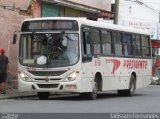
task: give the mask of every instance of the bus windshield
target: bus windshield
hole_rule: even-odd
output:
[[[20,46],[20,56],[19,60],[22,65],[32,66],[37,67],[47,67],[51,68],[58,67],[62,67],[72,65],[78,62],[79,57],[78,42],[78,34],[76,33],[63,33],[65,34],[59,33],[38,33],[34,34],[23,34],[21,35]]]

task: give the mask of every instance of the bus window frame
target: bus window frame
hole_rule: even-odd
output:
[[[102,51],[102,47],[100,33],[100,28],[94,27],[92,27],[91,30],[91,35],[92,49],[93,55],[96,59],[98,56],[103,56]],[[93,30],[94,30],[98,31],[99,35],[99,42],[98,42],[100,46],[99,49],[100,47],[100,53],[95,54],[94,49],[94,45],[95,41],[94,43],[93,38],[92,36]]]
[[[100,33],[101,43],[101,52],[103,56],[112,56],[113,54],[113,49],[112,46],[113,48],[112,44],[113,46],[112,39],[112,31],[108,29],[100,29]],[[107,42],[105,43],[110,44],[111,49],[109,50],[111,51],[110,54],[105,54],[103,50],[103,43],[105,42],[102,42],[102,31],[104,31],[110,33],[110,36],[111,38],[109,43],[106,39]]]
[[[87,62],[91,62],[93,58],[92,42],[91,37],[91,27],[90,26],[86,26],[82,25],[80,29],[81,31],[80,30],[81,36],[81,51],[82,61],[83,63]],[[85,47],[86,51],[84,51],[84,40],[85,40],[85,46],[89,41],[90,47],[90,54],[87,54],[87,47],[86,45],[86,49]],[[89,32],[88,33],[88,39],[85,39],[84,38],[83,34],[84,36],[84,32]],[[85,31],[84,31],[84,28],[89,29]]]
[[[112,39],[114,50],[114,56],[118,56],[116,57],[120,56],[119,57],[125,56],[123,54],[123,46],[122,33],[121,31],[117,31],[113,30],[112,33]],[[115,50],[116,47],[115,46],[116,44],[121,45],[122,48],[121,53],[122,54],[116,54],[116,48]],[[121,36],[120,41],[119,43],[116,43],[114,36],[114,32],[116,35],[119,34]]]
[[[149,56],[143,56],[142,53],[142,47],[143,47],[142,45],[141,36],[146,36],[148,38],[148,42],[152,42],[151,41],[149,37],[149,35],[135,33],[122,31],[117,30],[107,29],[96,27],[83,25],[83,26],[80,27],[86,27],[90,28],[91,33],[92,33],[92,29],[94,29],[99,30],[100,40],[100,47],[101,53],[96,55],[95,53],[94,55],[94,50],[93,41],[91,37],[91,46],[92,54],[96,59],[98,56],[105,57],[121,57],[128,58],[126,57],[131,58],[138,58],[143,59],[143,58],[147,59],[151,59],[151,43],[149,43],[149,47],[148,45],[150,52],[149,50],[150,54]],[[139,37],[140,39],[140,45],[137,46],[140,47],[140,55],[134,54],[134,52],[132,49],[132,55],[125,55],[124,52],[124,47],[123,34],[129,34],[131,38],[131,43],[130,45],[132,48],[136,46],[136,48],[138,47],[134,44],[133,43],[133,36],[137,37],[135,38]],[[103,53],[102,40],[101,31],[103,30],[111,33],[111,53],[110,55],[106,55]],[[115,32],[118,33],[120,33],[121,37],[122,53],[122,55],[119,55],[115,54],[115,45],[114,36],[113,36]],[[136,42],[137,44],[137,39]]]

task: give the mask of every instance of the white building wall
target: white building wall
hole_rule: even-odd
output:
[[[125,0],[120,0],[119,13],[119,18],[121,19],[126,18],[126,17],[131,19],[142,20],[149,21],[158,22],[159,20],[159,14],[155,11],[158,10],[156,11],[160,10],[160,0],[140,0],[147,5],[148,5],[148,7],[143,4],[141,5],[136,2],[130,2],[132,1],[136,1],[134,0],[127,1]],[[154,10],[151,9],[153,8]]]
[[[145,4],[139,4],[135,1],[137,0],[120,0],[119,9],[119,20],[118,24],[123,25],[129,26],[141,29],[149,30],[151,33],[151,38],[154,39],[159,39],[160,41],[160,29],[158,32],[159,16],[158,12],[160,9],[160,0],[138,0]],[[111,1],[114,2],[115,0]]]

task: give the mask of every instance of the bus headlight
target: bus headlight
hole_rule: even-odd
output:
[[[27,75],[22,72],[19,72],[19,76],[22,80],[27,81],[32,81]]]
[[[77,77],[79,75],[79,71],[76,71],[72,73],[63,80],[65,81],[74,81]]]

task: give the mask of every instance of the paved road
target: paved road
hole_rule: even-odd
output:
[[[26,98],[22,99],[0,100],[0,112],[27,113],[92,113],[121,112],[129,112],[133,113],[140,112],[160,112],[160,86],[151,85],[146,88],[136,90],[136,95],[133,97],[119,97],[115,91],[109,91],[99,95],[99,98],[96,100],[87,100],[81,99],[77,96],[73,96],[56,98],[51,97],[50,99],[46,100],[40,100],[39,101],[37,97]]]

